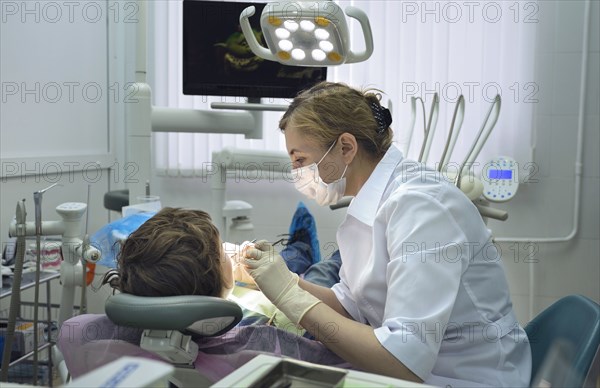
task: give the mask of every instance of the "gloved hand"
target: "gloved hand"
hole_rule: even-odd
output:
[[[243,283],[243,286],[250,288],[257,288],[253,278],[248,274],[243,263],[244,256],[245,250],[249,247],[254,245],[248,241],[239,245],[226,242],[223,242],[222,246],[226,254],[231,260],[232,263],[234,280],[238,282]]]
[[[289,271],[283,259],[268,242],[262,240],[255,243],[254,247],[246,250],[244,263],[248,271],[264,295],[293,322],[298,325],[305,313],[321,301],[308,292],[298,286],[298,275]]]

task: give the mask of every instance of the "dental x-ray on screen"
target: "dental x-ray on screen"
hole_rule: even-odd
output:
[[[212,95],[223,96],[292,98],[300,91],[326,79],[327,67],[307,67],[287,66],[255,56],[249,47],[239,25],[239,15],[247,6],[254,5],[257,10],[256,15],[251,18],[251,24],[257,39],[264,44],[259,22],[259,17],[266,3],[229,2],[192,0],[183,0],[183,93],[187,95]]]

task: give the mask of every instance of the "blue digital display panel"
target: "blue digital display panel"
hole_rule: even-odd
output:
[[[488,177],[491,179],[500,179],[507,180],[512,179],[512,170],[499,170],[491,169],[489,170],[488,171]]]

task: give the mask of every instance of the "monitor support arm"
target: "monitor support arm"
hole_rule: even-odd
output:
[[[126,166],[128,175],[127,184],[129,191],[129,203],[136,203],[136,198],[146,194],[145,185],[150,179],[152,173],[151,152],[151,132],[220,133],[244,134],[247,139],[262,139],[262,112],[257,110],[244,110],[233,112],[156,107],[152,106],[152,96],[151,89],[146,80],[147,10],[147,0],[138,0],[139,11],[137,29],[136,70],[136,82],[134,86],[136,103],[127,104],[127,118],[126,125],[128,133],[128,162]],[[244,109],[241,105],[238,109]]]

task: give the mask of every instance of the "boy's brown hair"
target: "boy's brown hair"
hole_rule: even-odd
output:
[[[165,207],[143,224],[125,240],[118,257],[118,278],[109,280],[110,284],[122,292],[140,296],[204,295],[220,297],[224,286],[224,278],[221,265],[222,255],[222,245],[218,230],[213,224],[209,215],[205,211]]]

